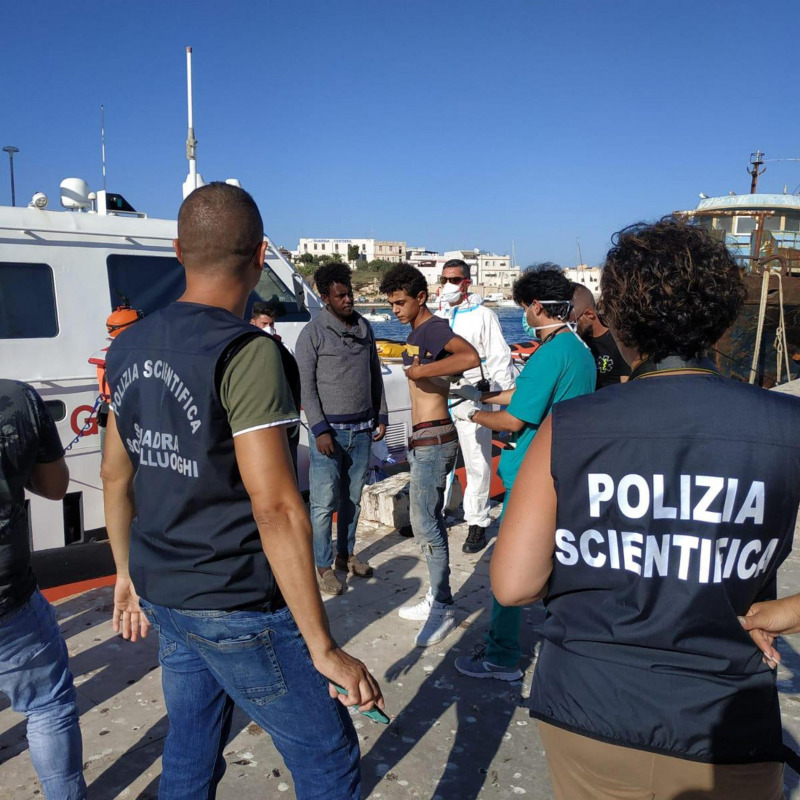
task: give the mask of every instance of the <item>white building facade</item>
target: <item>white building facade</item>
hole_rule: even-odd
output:
[[[401,241],[385,241],[362,238],[300,238],[297,250],[297,256],[299,257],[306,253],[318,257],[339,254],[345,262],[349,261],[348,257],[349,249],[354,246],[358,248],[359,259],[368,262],[376,259],[380,259],[397,263],[405,259],[406,243]]]
[[[513,284],[520,276],[520,268],[512,267],[509,255],[502,255],[482,252],[477,255],[477,281],[487,292],[510,291]]]
[[[590,290],[596,299],[600,296],[600,279],[602,272],[601,267],[590,267],[584,264],[573,267],[568,267],[563,270],[570,281],[581,284]]]

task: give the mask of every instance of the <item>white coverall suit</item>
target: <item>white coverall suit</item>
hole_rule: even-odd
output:
[[[492,391],[510,389],[515,385],[515,373],[513,369],[510,349],[504,338],[499,321],[495,313],[482,305],[482,297],[472,293],[458,306],[441,303],[435,315],[448,319],[451,329],[473,345],[480,356],[485,376],[490,382]],[[455,420],[459,443],[465,463],[467,483],[463,499],[463,507],[466,524],[487,528],[492,521],[489,512],[489,495],[492,471],[491,456],[492,430],[466,420]],[[474,385],[482,378],[480,368],[473,368],[464,373],[463,382]],[[464,401],[477,409],[482,408],[480,404]]]

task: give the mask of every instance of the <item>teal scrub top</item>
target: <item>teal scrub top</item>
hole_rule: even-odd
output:
[[[512,486],[529,446],[540,426],[556,403],[595,391],[596,365],[590,349],[574,334],[565,331],[539,347],[527,361],[516,382],[516,387],[507,411],[526,425],[515,435],[516,448],[503,451],[500,458],[498,473],[507,491]]]

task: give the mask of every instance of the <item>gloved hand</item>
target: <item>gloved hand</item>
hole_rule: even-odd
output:
[[[455,420],[469,421],[469,414],[475,410],[475,406],[469,402],[461,402],[456,405],[451,407],[450,410],[451,417]]]
[[[482,392],[476,387],[470,384],[464,384],[457,387],[451,387],[450,394],[457,396],[476,403],[481,403]]]

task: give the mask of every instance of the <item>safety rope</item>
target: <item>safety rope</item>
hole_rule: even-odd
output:
[[[775,276],[778,282],[779,306],[779,323],[776,330],[774,346],[777,354],[776,375],[776,383],[780,383],[784,364],[787,378],[790,377],[788,354],[788,345],[785,324],[782,278],[781,274],[773,271],[765,266],[762,279],[762,288],[759,306],[759,313],[757,323],[755,345],[750,370],[749,383],[754,385],[758,372],[758,364],[763,332],[766,316],[767,300],[769,289],[770,277]]]
[[[91,412],[86,419],[82,428],[71,442],[64,448],[66,453],[72,449],[72,448],[89,429],[95,422],[94,416],[100,405],[104,396],[99,395],[95,401]]]
[[[762,288],[759,307],[759,312],[756,331],[756,337],[750,371],[749,384],[755,384],[758,363],[766,312],[767,298],[771,270],[765,268],[762,277]]]
[[[776,383],[780,384],[782,379],[782,368],[785,366],[787,380],[791,377],[789,369],[789,363],[788,346],[784,314],[784,304],[783,295],[782,276],[777,274],[779,293],[779,322],[776,332],[774,344],[777,358],[776,371]]]

